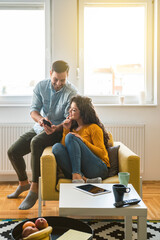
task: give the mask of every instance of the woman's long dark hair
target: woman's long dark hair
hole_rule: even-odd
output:
[[[92,124],[92,123],[96,124],[102,129],[104,137],[104,143],[107,149],[108,147],[108,142],[109,138],[108,134],[105,129],[103,124],[101,122],[97,115],[91,100],[90,98],[78,95],[71,99],[71,104],[72,102],[76,103],[77,106],[80,111],[80,115],[82,119],[84,124]],[[78,126],[77,122],[76,121],[72,121],[71,132],[74,128],[75,130]]]

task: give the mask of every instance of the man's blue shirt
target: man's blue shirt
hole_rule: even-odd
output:
[[[32,102],[30,110],[30,114],[32,111],[36,111],[40,112],[43,117],[46,117],[55,125],[61,124],[66,118],[68,116],[68,112],[70,104],[70,99],[77,94],[77,91],[75,87],[68,81],[66,83],[60,90],[56,92],[52,86],[50,78],[39,82],[34,89],[33,93]],[[33,126],[34,130],[38,135],[42,130],[43,132],[43,127],[42,127],[37,123],[35,123],[34,128]]]

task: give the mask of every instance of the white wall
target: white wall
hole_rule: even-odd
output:
[[[113,107],[105,106],[107,107],[96,107],[97,112],[104,123],[111,122],[116,122],[124,123],[122,122],[135,123],[145,123],[145,167],[143,175],[143,179],[148,180],[160,180],[160,143],[159,139],[160,131],[160,105],[159,107],[160,99],[160,67],[158,69],[158,82],[157,86],[158,100],[158,105],[150,107],[148,106],[142,107],[138,106],[130,107],[125,106]],[[53,40],[54,48],[53,52],[54,54],[54,59],[64,58],[69,61],[71,68],[71,76],[75,78],[74,83],[78,86],[76,78],[75,71],[77,59],[76,58],[76,36],[73,34],[76,34],[76,11],[77,13],[76,4],[77,0],[54,0],[54,22],[53,20],[54,36]],[[158,53],[158,66],[160,66],[160,42],[159,40]],[[61,21],[61,29],[58,29],[57,20]],[[160,26],[160,24],[159,27],[159,33],[158,37],[160,41]],[[159,16],[160,14],[160,5],[159,7]],[[160,15],[159,17],[159,23],[160,21]],[[74,73],[72,71],[74,67]]]
[[[158,101],[158,105],[153,107],[142,107],[138,106],[130,107],[125,106],[113,107],[108,106],[104,107],[95,107],[100,117],[103,122],[116,122],[124,123],[122,122],[135,123],[145,123],[146,128],[145,129],[145,170],[143,174],[143,180],[160,180],[160,104],[159,106],[160,100],[160,26],[159,24],[158,42],[159,43],[158,50],[158,82],[157,87]],[[77,0],[52,0],[53,6],[53,11],[54,15],[52,23],[54,31],[52,44],[53,46],[53,60],[63,59],[67,61],[70,65],[71,69],[70,73],[70,77],[76,85],[77,84],[76,75],[77,54],[76,41],[76,31],[77,27],[76,16],[77,12],[76,5]],[[0,107],[0,122],[28,122],[32,121],[29,114],[29,107]],[[159,7],[159,22],[160,24],[160,5]]]
[[[71,79],[74,84],[76,84],[76,79],[77,55],[77,0],[52,0],[52,34],[52,59],[53,61],[62,59],[68,62],[70,67],[70,81]]]

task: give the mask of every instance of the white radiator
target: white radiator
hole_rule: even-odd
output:
[[[33,127],[33,123],[0,123],[0,175],[11,174],[15,174],[15,172],[8,158],[7,153],[8,148],[19,138],[19,136],[31,129]],[[26,164],[27,170],[29,172],[31,172],[30,163],[30,154],[24,156]]]
[[[112,133],[115,142],[116,141],[120,141],[124,143],[126,145],[141,158],[141,171],[143,174],[144,168],[144,158],[145,148],[144,150],[145,144],[144,145],[145,137],[145,125],[143,124],[128,125],[128,124],[123,125],[119,124],[105,124],[106,129]],[[7,153],[8,148],[19,138],[19,136],[31,129],[33,125],[32,123],[4,123],[6,124],[0,123],[0,175],[11,174],[15,174],[15,172],[8,158]],[[31,171],[30,164],[30,154],[25,156],[27,171],[29,172]]]
[[[142,174],[144,172],[145,156],[145,125],[143,124],[105,124],[105,126],[106,130],[111,132],[113,136],[114,141],[119,141],[123,143],[128,147],[135,153],[139,156],[140,156],[140,170]]]

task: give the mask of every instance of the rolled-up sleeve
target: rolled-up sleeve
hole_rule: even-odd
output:
[[[30,109],[30,113],[34,111],[36,111],[40,112],[42,108],[43,105],[42,100],[42,99],[39,88],[39,84],[38,84],[33,91],[33,94],[32,101]]]

